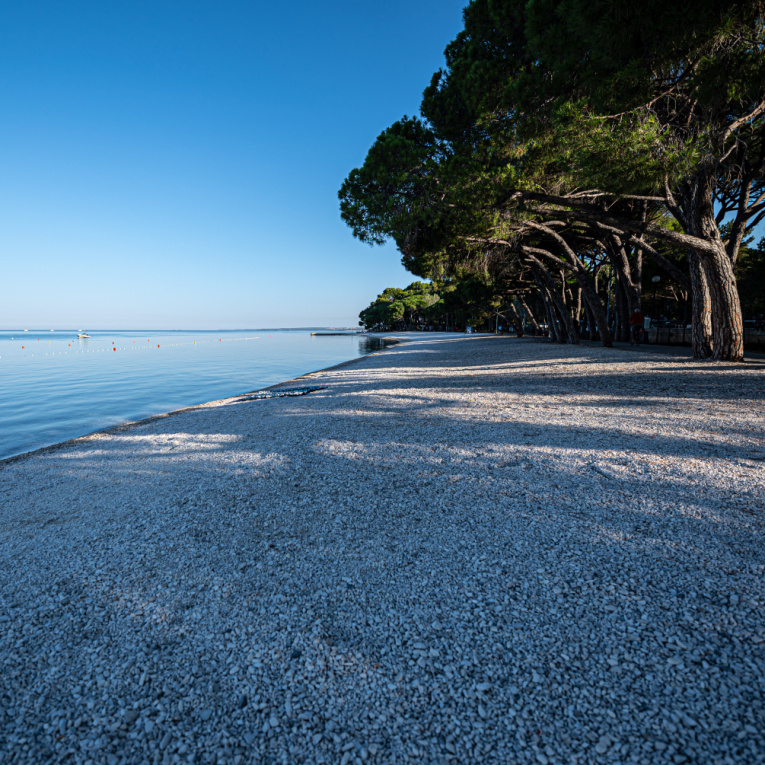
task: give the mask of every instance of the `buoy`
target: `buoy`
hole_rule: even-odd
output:
[[[25,349],[25,346],[22,345],[22,349]]]
[[[113,351],[115,351],[115,353],[117,349],[115,348],[117,347],[113,348]]]
[[[158,343],[157,347],[160,348],[160,346]]]

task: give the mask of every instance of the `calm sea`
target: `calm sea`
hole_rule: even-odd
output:
[[[313,337],[308,330],[174,331],[89,331],[90,339],[77,339],[77,331],[0,331],[0,459],[93,432],[117,424],[258,389],[380,349],[380,340],[357,335]]]

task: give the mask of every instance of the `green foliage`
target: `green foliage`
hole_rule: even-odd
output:
[[[756,248],[741,247],[736,269],[736,273],[743,310],[745,316],[752,318],[758,315],[765,315],[765,237],[762,237]]]
[[[653,114],[629,115],[617,122],[607,121],[590,115],[582,103],[567,102],[560,106],[554,116],[554,126],[561,167],[574,183],[591,188],[597,188],[615,195],[657,193],[663,192],[664,178],[682,178],[691,173],[701,156],[695,142],[681,143],[667,139],[667,134]]]
[[[440,166],[448,157],[448,148],[424,122],[405,117],[380,135],[371,148],[362,167],[352,170],[339,191],[341,217],[351,228],[355,237],[371,244],[381,244],[390,237],[400,246],[404,245],[409,237],[433,220],[443,196],[438,180]]]
[[[439,302],[439,296],[434,285],[419,281],[413,283],[403,290],[398,288],[387,288],[365,309],[359,314],[360,324],[369,330],[374,329],[384,329],[403,328],[412,324],[429,308]]]
[[[484,275],[474,275],[446,281],[429,283],[418,281],[403,289],[387,288],[366,308],[359,315],[359,324],[369,330],[393,330],[410,329],[420,325],[437,325],[474,323],[479,324],[486,322],[500,304],[506,301],[502,286]]]
[[[446,67],[434,74],[422,97],[422,119],[405,117],[380,135],[361,166],[351,172],[340,190],[341,215],[358,239],[375,245],[392,238],[411,273],[439,282],[438,300],[428,307],[412,303],[417,297],[385,292],[361,314],[366,326],[402,324],[438,312],[453,314],[487,311],[518,274],[496,263],[497,252],[507,259],[518,258],[524,244],[560,251],[560,243],[533,225],[548,220],[570,239],[591,271],[603,251],[603,218],[624,226],[622,242],[644,229],[625,224],[651,222],[657,260],[682,282],[683,251],[673,249],[693,236],[718,241],[714,225],[689,224],[686,212],[698,188],[724,206],[721,218],[740,208],[739,199],[756,199],[765,189],[765,115],[755,109],[765,98],[765,6],[762,0],[485,0],[472,0],[464,12],[464,29],[446,49]],[[749,251],[742,255],[738,270],[746,285],[757,283],[757,258]],[[739,234],[761,212],[755,207],[736,224]],[[679,221],[682,232],[666,220],[670,211]],[[672,250],[670,260],[658,252]]]

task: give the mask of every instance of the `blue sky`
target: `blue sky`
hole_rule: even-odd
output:
[[[467,0],[266,3],[260,2],[30,2],[7,5],[0,31],[0,96],[4,108],[0,128],[0,243],[3,271],[0,281],[0,328],[225,328],[356,324],[358,312],[386,286],[403,286],[412,281],[393,247],[371,248],[354,240],[338,215],[337,190],[350,169],[361,164],[376,135],[401,116],[417,112],[423,88],[443,62],[443,49],[461,28],[461,11]]]

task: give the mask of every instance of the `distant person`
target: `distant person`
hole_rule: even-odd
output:
[[[630,315],[631,339],[631,343],[639,342],[643,331],[645,318],[643,313],[639,307]]]

